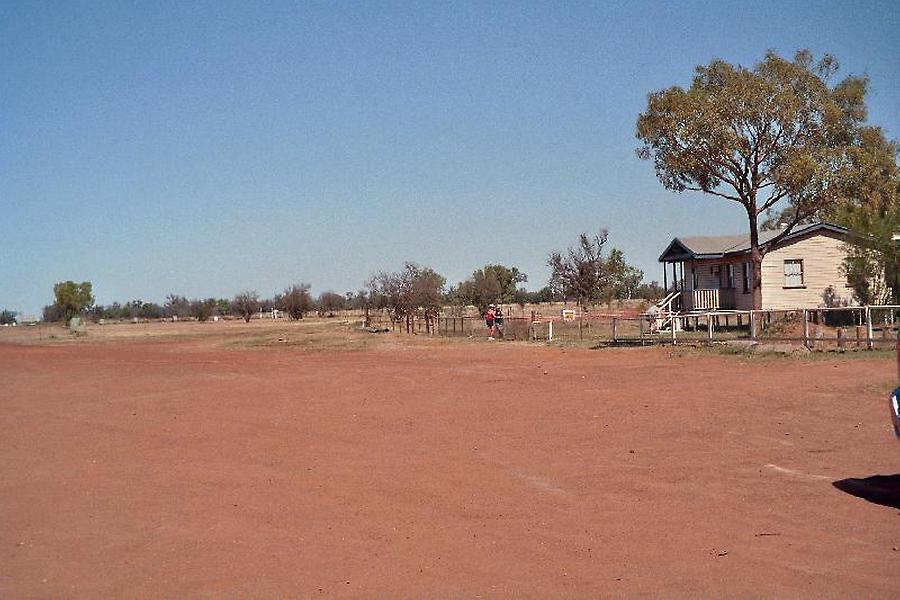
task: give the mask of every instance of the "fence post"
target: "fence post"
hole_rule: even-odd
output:
[[[673,314],[670,318],[671,334],[672,340],[672,344],[675,345],[677,344],[676,333],[676,321],[677,317]]]
[[[615,345],[617,342],[617,318],[613,316],[612,321],[612,340]]]
[[[707,313],[707,344],[711,346],[713,339],[713,320],[709,317],[711,317],[710,313]]]
[[[843,348],[844,346],[843,338],[844,336],[844,329],[839,327],[838,329],[837,327],[837,347],[839,348]]]
[[[549,321],[548,322],[548,341],[552,341],[553,337],[553,321],[551,320]]]
[[[804,308],[803,313],[803,343],[808,349],[810,345],[809,340],[809,331],[808,310]]]
[[[749,312],[750,328],[750,336],[751,340],[755,340],[757,336],[757,316],[755,311],[751,309]]]
[[[866,306],[865,311],[866,321],[867,343],[867,349],[872,350],[874,346],[873,331],[873,327],[871,309],[869,306]]]
[[[641,344],[643,347],[644,343],[644,318],[642,315],[639,320],[640,334],[640,338]]]

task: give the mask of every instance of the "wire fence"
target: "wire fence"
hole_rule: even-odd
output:
[[[560,317],[507,317],[490,329],[483,318],[470,316],[434,316],[412,315],[394,321],[383,314],[370,315],[369,325],[378,329],[411,334],[446,337],[489,338],[518,341],[550,341],[607,345],[701,344],[771,342],[798,344],[811,348],[871,348],[896,344],[900,314],[900,305],[880,305],[805,309],[788,309],[741,311],[716,311],[662,315],[635,314],[632,310],[613,313],[591,313],[564,318]]]

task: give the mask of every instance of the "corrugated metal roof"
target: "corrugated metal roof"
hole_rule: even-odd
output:
[[[750,250],[750,238],[748,233],[739,235],[715,236],[697,236],[676,238],[684,247],[696,254],[723,254],[733,252]],[[763,231],[759,232],[759,243],[764,244],[784,231],[780,229]],[[800,232],[799,228],[795,233]]]
[[[721,256],[726,254],[748,252],[750,248],[750,239],[749,233],[736,235],[676,237],[667,247],[658,260],[665,261],[668,255],[670,260],[680,260],[684,258],[696,258]],[[828,223],[814,223],[795,228],[792,232],[777,243],[780,245],[805,234],[821,229],[825,229],[843,235],[849,234],[849,229]],[[759,244],[766,244],[782,233],[784,229],[761,231],[759,235]]]

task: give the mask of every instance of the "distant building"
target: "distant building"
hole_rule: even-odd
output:
[[[838,298],[849,303],[852,299],[852,291],[841,268],[851,234],[846,228],[826,223],[818,223],[797,228],[767,250],[762,262],[762,309],[814,308],[824,306],[825,289],[831,287]],[[664,266],[664,280],[668,289],[669,274],[672,274],[673,289],[680,292],[681,310],[748,310],[752,308],[752,269],[749,234],[722,236],[676,237],[659,257]],[[759,242],[763,247],[782,231],[760,231]]]

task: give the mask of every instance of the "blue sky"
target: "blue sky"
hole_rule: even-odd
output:
[[[835,54],[845,73],[871,76],[870,120],[900,138],[900,5],[894,2],[766,2],[492,3],[4,2],[0,4],[0,307],[33,313],[51,301],[53,282],[68,279],[93,281],[98,303],[136,298],[161,302],[168,293],[229,297],[246,288],[270,296],[293,282],[309,281],[316,292],[356,290],[375,270],[399,268],[405,259],[432,266],[454,283],[489,261],[518,266],[528,274],[531,290],[546,284],[546,254],[571,244],[579,232],[608,227],[614,244],[651,279],[662,278],[656,257],[673,235],[729,233],[746,229],[740,208],[710,197],[666,192],[656,180],[651,165],[636,158],[635,121],[650,91],[689,82],[694,66],[716,58],[750,65],[771,48],[787,56],[800,47]]]

